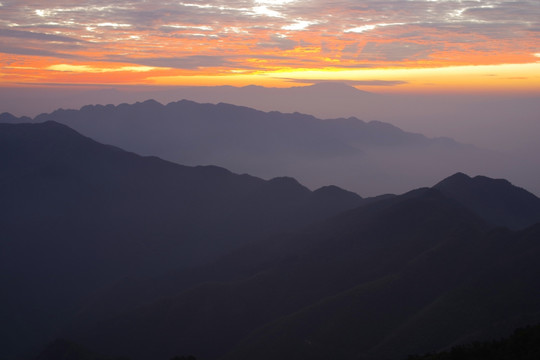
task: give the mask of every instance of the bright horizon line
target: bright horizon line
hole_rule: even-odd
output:
[[[540,61],[526,64],[471,65],[459,65],[432,67],[391,67],[352,69],[331,68],[323,69],[284,69],[268,72],[258,72],[247,74],[225,74],[169,75],[160,73],[168,68],[126,66],[122,65],[115,67],[79,65],[59,64],[50,66],[48,72],[55,72],[54,81],[14,82],[4,82],[0,86],[5,87],[67,86],[90,87],[132,86],[157,87],[194,86],[231,86],[240,87],[254,85],[266,87],[287,88],[326,82],[344,83],[362,90],[385,93],[446,92],[540,92]],[[66,81],[65,77],[71,78],[91,76],[93,80],[101,74],[124,74],[116,81]],[[130,77],[129,81],[125,81],[127,75],[149,75],[136,81]]]

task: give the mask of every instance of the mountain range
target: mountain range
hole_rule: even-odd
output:
[[[540,322],[540,270],[537,260],[540,253],[540,198],[504,180],[457,173],[428,188],[420,188],[401,194],[364,198],[332,185],[312,191],[288,176],[265,180],[249,175],[239,175],[217,166],[183,166],[151,156],[142,156],[97,142],[55,121],[33,124],[0,124],[0,226],[3,235],[0,244],[0,316],[2,320],[1,359],[29,359],[57,337],[68,338],[103,355],[127,356],[134,360],[166,359],[189,353],[201,359],[401,359],[409,355],[441,350],[460,343],[508,335],[516,327]],[[226,113],[227,105],[208,108]],[[350,151],[336,146],[328,147],[333,151]],[[143,106],[163,107],[152,102]]]
[[[509,160],[502,154],[483,150],[445,138],[428,138],[422,135],[406,132],[390,124],[375,121],[365,122],[356,118],[343,118],[324,120],[298,113],[265,112],[228,104],[202,104],[184,100],[163,105],[151,99],[142,103],[113,105],[89,105],[77,110],[60,110],[38,116],[30,121],[39,122],[51,120],[68,125],[77,131],[98,141],[141,154],[155,156],[184,165],[217,165],[238,173],[246,173],[268,179],[280,176],[293,177],[313,190],[331,183],[366,196],[374,196],[384,193],[398,193],[433,183],[448,175],[459,171],[480,173],[486,175],[502,173]],[[28,118],[17,118],[9,114],[1,114],[0,122],[29,122]]]
[[[514,93],[442,92],[407,93],[399,90],[399,86],[385,86],[393,83],[380,84],[370,92],[360,90],[367,83],[349,82],[342,83],[318,81],[308,81],[300,86],[277,88],[250,85],[242,87],[226,86],[169,86],[165,89],[158,86],[110,86],[106,88],[94,88],[67,86],[0,88],[0,109],[19,115],[35,116],[44,112],[51,112],[59,108],[74,109],[89,104],[120,104],[155,99],[164,104],[183,99],[204,103],[226,103],[253,108],[264,111],[298,112],[312,115],[322,119],[329,119],[354,116],[366,120],[376,120],[391,123],[407,131],[418,132],[432,137],[449,136],[461,142],[474,144],[479,147],[506,152],[526,152],[533,156],[538,152],[537,139],[540,133],[540,124],[537,120],[540,112],[539,92]],[[526,184],[536,184],[532,181]]]

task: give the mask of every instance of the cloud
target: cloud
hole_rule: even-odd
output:
[[[102,68],[85,65],[56,64],[51,66],[47,67],[47,70],[58,71],[62,72],[85,73],[97,73],[120,72],[146,72],[154,70],[156,68],[144,66],[126,66],[115,68]]]
[[[516,1],[512,2],[500,2],[499,4],[486,6],[466,8],[462,15],[472,18],[493,23],[508,22],[514,23],[516,21],[521,23],[526,22],[538,23],[540,18],[540,10],[538,6],[531,6],[530,2],[526,1]]]
[[[9,29],[0,29],[0,37],[9,37],[23,39],[28,39],[44,41],[55,42],[80,42],[81,40],[66,36],[57,35],[53,34],[39,33],[34,32],[17,30]]]
[[[269,40],[267,41],[257,42],[257,46],[261,48],[276,48],[282,50],[291,50],[295,48],[298,44],[297,41],[293,40],[289,38],[275,35],[271,35]]]
[[[354,44],[349,44],[345,45],[342,51],[342,53],[349,53],[353,54],[358,52],[359,48],[359,44],[357,43],[352,43]]]
[[[520,62],[530,61],[530,54],[539,51],[533,46],[540,41],[540,0],[514,1],[491,0],[487,2],[468,0],[364,0],[307,1],[291,0],[240,0],[233,2],[222,0],[135,1],[131,0],[106,1],[102,0],[73,1],[61,0],[2,1],[2,17],[0,21],[0,36],[4,42],[0,51],[13,54],[77,59],[87,61],[109,61],[188,70],[219,67],[240,70],[276,68],[288,66],[323,68],[352,68],[398,66],[400,61],[407,61],[407,66],[416,61],[421,67],[436,58],[440,65],[454,65],[457,59],[493,63],[499,61],[492,54],[496,51]],[[277,56],[271,65],[269,55]],[[266,60],[250,62],[243,59]]]
[[[40,49],[27,48],[14,46],[2,46],[0,49],[0,53],[19,55],[37,56],[48,57],[60,58],[67,59],[73,59],[77,57],[70,54],[68,54],[51,51]]]
[[[190,70],[211,67],[233,66],[232,62],[227,58],[222,56],[192,55],[194,56],[176,57],[135,58],[133,57],[109,57],[105,60],[115,62],[139,64],[139,65],[155,67],[181,69],[188,69]]]
[[[370,61],[382,60],[383,61],[393,61],[414,60],[428,57],[436,49],[434,46],[408,42],[398,42],[384,43],[368,42],[363,48],[359,56],[360,59],[364,59]]]
[[[287,25],[281,27],[281,29],[290,31],[294,31],[305,30],[310,26],[318,23],[316,22],[299,19],[296,19],[294,23]]]
[[[297,79],[289,78],[288,80],[295,83],[308,84],[329,83],[333,83],[337,82],[352,86],[392,86],[403,85],[408,83],[407,81],[395,80],[337,80],[339,81],[333,80],[311,79]]]

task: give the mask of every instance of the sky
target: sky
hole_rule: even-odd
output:
[[[427,92],[464,91],[540,93],[540,1],[405,0],[329,1],[270,0],[208,1],[191,0],[131,1],[0,0],[0,87],[12,87],[66,85],[164,85],[224,85],[243,86],[253,84],[272,87],[288,87],[328,80],[345,82],[358,88],[383,92]]]

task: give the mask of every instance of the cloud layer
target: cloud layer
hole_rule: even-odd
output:
[[[70,60],[74,65],[93,64],[90,68],[130,66],[154,67],[153,76],[246,73],[279,71],[283,69],[339,69],[375,67],[434,67],[464,65],[537,62],[540,49],[540,1],[404,0],[370,0],[361,2],[350,0],[323,1],[275,0],[241,0],[233,3],[223,0],[151,1],[121,0],[113,2],[100,0],[79,1],[53,0],[44,2],[35,0],[1,0],[0,5],[0,58],[3,69],[1,74],[3,81],[29,81],[21,69],[44,69]]]

